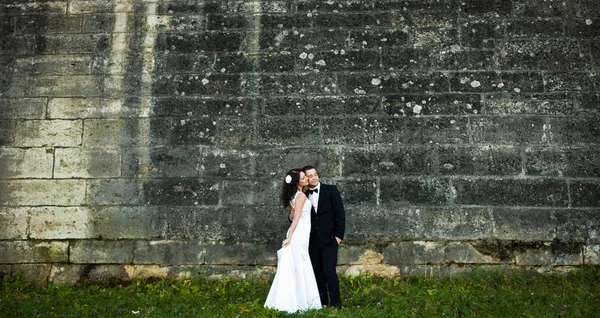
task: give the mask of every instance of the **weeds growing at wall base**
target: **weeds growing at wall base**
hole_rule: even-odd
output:
[[[340,277],[344,308],[340,310],[329,308],[291,315],[263,308],[271,279],[256,278],[211,280],[198,277],[184,280],[163,279],[135,280],[128,282],[109,281],[100,283],[84,282],[75,286],[61,285],[49,285],[42,289],[16,277],[4,276],[1,283],[0,296],[0,317],[280,317],[291,316],[314,317],[547,317],[596,317],[600,310],[600,267],[586,267],[565,274],[539,275],[523,272],[475,272],[459,277],[434,278],[414,277],[410,278]]]

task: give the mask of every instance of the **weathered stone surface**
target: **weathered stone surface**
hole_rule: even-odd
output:
[[[574,181],[570,183],[571,193],[571,202],[572,206],[577,207],[600,207],[600,182],[596,181]]]
[[[141,188],[140,181],[136,179],[100,179],[96,180],[87,181],[86,185],[87,185],[85,197],[85,201],[89,204],[94,205],[104,205],[127,204],[136,204],[141,202],[143,193]]]
[[[0,148],[0,165],[3,169],[0,172],[0,178],[6,179],[27,178],[51,178],[53,175],[53,160],[54,154],[52,149],[38,148],[31,148],[27,149],[17,148]]]
[[[20,275],[21,279],[30,281],[39,286],[46,286],[48,282],[48,278],[50,274],[51,270],[51,264],[16,264],[12,266],[12,275]]]
[[[285,172],[290,169],[297,168],[301,168],[307,165],[311,165],[317,168],[320,176],[325,179],[338,177],[340,173],[340,161],[341,153],[338,147],[328,147],[308,146],[301,147],[297,146],[287,147],[272,147],[268,149],[260,149],[255,152],[257,160],[256,171],[256,176],[275,177],[279,180],[283,180]]]
[[[585,245],[584,248],[583,253],[584,263],[588,265],[600,265],[600,245]]]
[[[477,143],[514,144],[536,144],[548,142],[549,137],[544,130],[544,123],[541,118],[531,117],[482,117],[472,120],[470,124],[473,141]]]
[[[561,177],[559,176],[572,177],[596,177],[600,176],[600,151],[594,147],[576,148],[556,148],[525,148],[526,154],[525,170],[528,175]]]
[[[98,240],[79,240],[71,243],[69,250],[69,263],[78,264],[116,264],[131,263],[133,262],[135,246],[136,245],[135,241],[129,240],[102,241]]]
[[[399,275],[399,269],[396,267],[383,264],[384,260],[382,255],[370,250],[361,255],[358,264],[354,264],[349,267],[345,272],[346,275],[351,276],[368,275],[372,275],[382,277],[391,277]]]
[[[568,188],[565,181],[556,179],[457,179],[453,181],[453,191],[456,197],[455,202],[459,204],[476,204],[510,206],[533,206],[564,207],[568,206],[569,201],[568,194]]]
[[[229,209],[219,208],[187,206],[173,206],[169,207],[160,207],[160,212],[159,216],[165,223],[165,231],[164,238],[172,240],[187,240],[194,239],[206,241],[231,241],[235,236],[235,232],[233,231],[232,216],[233,211],[240,211],[240,215],[244,211],[240,208]]]
[[[57,205],[60,206],[79,205],[85,203],[85,181],[81,180],[15,180],[13,181],[0,181],[0,205],[7,205],[9,202],[11,205],[28,206]]]
[[[79,282],[83,275],[85,269],[85,265],[81,265],[65,264],[58,263],[52,265],[48,279],[48,282],[54,284],[68,284],[73,285]]]
[[[131,279],[131,278],[124,265],[87,265],[90,267],[89,271],[84,272],[84,278],[93,282],[100,282],[105,281],[111,279],[115,279],[123,281],[127,281]]]
[[[548,209],[537,209],[507,208],[496,207],[492,209],[494,229],[494,237],[504,240],[529,241],[534,241],[538,240],[545,241],[550,241],[555,238],[556,232],[557,222],[552,210]]]
[[[444,243],[425,241],[414,241],[412,242],[404,242],[390,245],[385,247],[382,254],[387,263],[396,265],[419,264],[440,264],[445,261],[444,248]]]
[[[6,99],[2,98],[0,101],[0,119],[44,119],[47,101],[47,98],[34,98],[12,99]]]
[[[414,147],[399,147],[357,148],[348,148],[343,150],[343,170],[342,175],[345,177],[366,177],[396,175],[423,175],[432,174],[435,170],[435,148],[431,147],[416,146]]]
[[[106,118],[134,116],[140,116],[147,115],[141,104],[150,102],[143,100],[141,101],[131,100],[109,99],[99,98],[51,98],[48,103],[48,117],[52,119],[98,118]]]
[[[485,255],[473,247],[471,244],[459,242],[451,242],[444,248],[445,254],[445,262],[452,264],[489,264],[504,263],[499,260],[489,255]]]
[[[0,239],[17,240],[26,239],[28,232],[28,220],[29,216],[27,208],[16,208],[2,207],[0,210]]]
[[[89,230],[93,237],[111,240],[112,239],[152,239],[164,236],[165,226],[165,221],[161,214],[160,209],[154,207],[142,206],[138,207],[134,206],[107,206],[105,207],[98,207],[91,211],[89,216],[90,220],[93,224]]]
[[[114,150],[92,149],[70,148],[60,148],[55,150],[54,176],[57,178],[92,178],[119,177],[121,174],[121,157],[120,153]]]
[[[277,263],[276,256],[276,252],[282,243],[265,245],[259,245],[252,243],[222,244],[224,243],[214,243],[206,245],[206,264],[214,265],[219,264],[257,264],[274,265]]]
[[[491,215],[489,210],[485,208],[424,208],[422,212],[423,218],[423,224],[426,233],[425,236],[432,239],[447,239],[451,240],[470,239],[475,239],[489,237],[493,232]]]
[[[564,253],[556,254],[549,250],[539,249],[535,250],[528,250],[516,256],[516,265],[536,266],[561,265],[579,265],[583,264],[583,257],[581,252],[575,253]]]
[[[5,264],[33,263],[68,262],[69,253],[69,246],[68,242],[58,241],[34,241],[30,242],[26,241],[0,241],[0,263]]]
[[[205,264],[206,248],[204,243],[196,241],[176,241],[165,240],[161,241],[138,241],[135,250],[134,264],[152,264],[167,265],[190,264]]]
[[[483,146],[475,147],[469,146],[465,147],[449,146],[442,146],[438,148],[439,172],[446,175],[519,175],[522,171],[520,149],[512,146]]]
[[[69,147],[81,145],[82,128],[82,121],[78,120],[72,120],[68,121],[64,120],[28,120],[28,121],[17,122],[15,136],[15,146],[22,147],[43,147],[48,146]]]
[[[221,187],[220,183],[213,180],[186,179],[180,178],[178,179],[158,179],[150,180],[143,184],[142,201],[148,204],[157,205],[171,205],[174,203],[178,205],[218,205]],[[129,198],[124,195],[123,199]]]
[[[45,240],[56,239],[82,239],[91,237],[91,230],[93,222],[90,208],[80,207],[71,207],[67,208],[59,207],[41,207],[39,208],[29,208],[28,211],[30,220],[28,226],[29,238],[34,239],[41,239]]]
[[[442,205],[448,202],[450,188],[447,180],[443,179],[407,178],[398,178],[394,179],[380,179],[379,200],[384,204],[390,204],[429,205]]]
[[[416,239],[423,236],[422,210],[418,208],[410,208],[403,206],[387,205],[383,205],[379,208],[375,208],[367,205],[346,205],[346,235],[345,239],[352,244],[391,242],[398,240]]]

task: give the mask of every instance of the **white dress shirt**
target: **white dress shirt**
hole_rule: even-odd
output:
[[[314,208],[315,212],[319,211],[318,210],[318,203],[320,192],[320,181],[317,186],[315,188],[311,189],[310,188],[308,189],[313,190],[317,189],[317,192],[308,195],[308,198],[311,202]]]

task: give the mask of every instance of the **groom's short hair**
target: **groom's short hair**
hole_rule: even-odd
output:
[[[313,169],[316,171],[316,168],[314,166],[308,165],[306,166],[305,166],[300,170],[305,173],[306,173],[306,171]]]

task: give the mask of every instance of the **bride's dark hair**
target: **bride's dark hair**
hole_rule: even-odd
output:
[[[287,172],[285,177],[283,181],[282,188],[280,196],[281,202],[285,208],[289,208],[290,202],[298,190],[297,189],[299,182],[301,169],[292,169]]]

